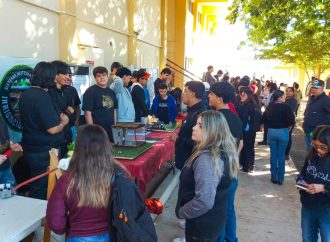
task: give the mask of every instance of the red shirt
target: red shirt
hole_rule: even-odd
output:
[[[108,212],[107,208],[77,207],[78,202],[76,189],[72,190],[69,198],[66,193],[69,182],[69,174],[64,174],[57,182],[48,202],[46,215],[47,223],[51,230],[58,234],[67,234],[67,238],[93,236],[108,233]]]

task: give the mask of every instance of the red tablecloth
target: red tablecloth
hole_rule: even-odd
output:
[[[147,151],[135,159],[131,160],[121,159],[117,159],[120,163],[126,167],[133,177],[137,179],[140,188],[143,193],[145,193],[147,185],[159,170],[162,164],[174,158],[175,142],[170,140],[169,138],[172,133],[160,132],[152,132],[146,136],[149,138],[162,138],[162,140],[157,142],[153,144],[152,148]]]

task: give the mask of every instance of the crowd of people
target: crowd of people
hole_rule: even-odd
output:
[[[289,158],[292,141],[292,133],[302,96],[298,83],[294,83],[292,87],[270,81],[251,80],[249,76],[232,77],[220,70],[213,76],[213,67],[209,66],[203,82],[199,81],[187,81],[182,89],[172,87],[170,68],[164,68],[156,80],[152,91],[148,90],[147,84],[150,74],[142,68],[133,72],[119,63],[113,62],[110,74],[106,67],[98,66],[93,69],[95,84],[89,87],[83,95],[82,108],[86,125],[79,129],[74,154],[67,173],[59,180],[50,199],[47,212],[47,220],[50,226],[55,232],[67,234],[67,241],[84,241],[89,238],[95,241],[112,241],[108,229],[108,223],[112,220],[106,215],[111,193],[111,178],[119,166],[112,157],[110,147],[113,142],[112,125],[118,122],[145,122],[147,115],[153,115],[165,123],[175,123],[177,114],[181,107],[181,102],[187,106],[187,112],[178,133],[172,133],[170,139],[175,142],[175,165],[181,171],[178,198],[175,212],[178,218],[184,219],[179,225],[185,229],[185,237],[174,239],[178,241],[238,241],[236,231],[235,193],[238,186],[238,171],[249,173],[254,172],[256,132],[263,131],[264,136],[259,145],[270,145],[270,182],[281,186],[285,181],[285,160]],[[79,123],[81,101],[76,90],[72,85],[71,69],[64,61],[39,62],[32,71],[31,87],[21,95],[19,106],[23,129],[21,145],[11,143],[5,123],[0,119],[1,149],[6,150],[22,151],[32,177],[47,171],[49,163],[49,148],[58,148],[60,158],[66,156],[68,144],[74,140],[73,135]],[[324,92],[324,81],[313,77],[310,84],[310,95],[304,115],[303,127],[308,155],[297,182],[303,187],[300,191],[302,206],[302,231],[304,241],[317,241],[318,230],[323,241],[330,241],[329,213],[330,205],[330,159],[330,99]],[[47,182],[46,177],[30,183],[29,196],[46,200]],[[0,181],[7,179],[15,183],[7,158],[0,154]]]

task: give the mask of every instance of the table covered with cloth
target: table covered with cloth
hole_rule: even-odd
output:
[[[173,159],[174,158],[175,142],[170,140],[170,135],[174,133],[160,132],[152,132],[147,135],[147,139],[156,139],[161,138],[162,140],[155,142],[151,148],[136,158],[132,160],[122,159],[117,159],[131,174],[131,176],[138,180],[137,181],[140,189],[144,194],[146,191],[147,185],[152,179],[159,170],[162,164]]]

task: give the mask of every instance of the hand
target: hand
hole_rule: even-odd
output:
[[[170,135],[170,140],[172,141],[176,141],[176,140],[178,137],[179,136],[175,133]]]
[[[68,116],[62,113],[60,115],[60,121],[64,126],[68,124],[69,123],[69,119]]]
[[[7,156],[3,155],[0,155],[0,166],[6,159],[7,161]]]
[[[70,106],[68,106],[66,110],[68,110],[71,114],[74,113],[74,109]]]
[[[15,152],[23,151],[23,150],[20,144],[16,143],[13,143],[11,140],[10,143],[10,149]]]
[[[310,194],[314,194],[322,192],[326,191],[325,190],[325,188],[323,184],[308,184],[305,186],[309,189],[306,191]]]

